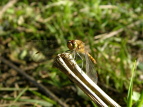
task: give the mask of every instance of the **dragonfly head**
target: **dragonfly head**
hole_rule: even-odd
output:
[[[71,50],[77,50],[75,49],[79,46],[78,45],[75,40],[69,40],[67,43],[67,47]]]

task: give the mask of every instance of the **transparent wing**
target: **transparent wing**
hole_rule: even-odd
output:
[[[85,67],[86,63],[85,55],[80,53],[78,53],[75,51],[73,51],[72,54],[74,59],[80,68],[84,71],[85,71]]]
[[[85,71],[88,76],[96,83],[97,83],[98,79],[98,75],[97,74],[95,65],[88,56],[88,55],[84,53],[85,54],[81,53],[78,53],[75,51],[74,50],[72,54],[74,59],[82,70]]]
[[[28,41],[25,47],[25,48],[27,51],[29,55],[29,59],[32,61],[37,62],[42,62],[47,60],[48,58],[48,60],[52,59],[58,54],[60,50],[60,46],[57,41],[43,40],[30,40],[32,41]]]
[[[97,84],[98,79],[98,75],[97,74],[95,65],[91,60],[87,54],[85,54],[86,64],[86,74]]]

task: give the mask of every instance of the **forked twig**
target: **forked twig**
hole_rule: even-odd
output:
[[[54,67],[55,65],[58,68],[68,76],[72,81],[76,83],[76,85],[78,85],[85,93],[87,95],[91,98],[93,102],[97,103],[101,106],[106,107],[108,107],[108,105],[114,107],[122,107],[118,104],[112,99],[96,84],[85,74],[73,59],[70,53],[62,53],[64,54],[59,54],[55,59]]]
[[[94,39],[102,39],[103,40],[114,36],[124,31],[124,28],[121,28],[121,29],[114,31],[112,31],[112,32],[99,35],[95,36]],[[142,21],[143,20],[138,20],[140,21],[137,21],[127,26],[126,28],[128,28],[128,29],[133,27],[141,23]]]

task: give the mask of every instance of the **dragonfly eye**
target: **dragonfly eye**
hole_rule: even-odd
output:
[[[67,43],[67,47],[71,50],[75,49],[74,48],[74,45],[72,41],[70,39]]]
[[[78,42],[74,41],[71,43],[73,44],[73,48],[76,49],[77,47],[77,43]]]
[[[75,50],[77,47],[77,42],[74,40],[69,40],[67,43],[67,47],[71,50]]]

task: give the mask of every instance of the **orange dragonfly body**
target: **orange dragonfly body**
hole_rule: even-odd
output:
[[[98,78],[97,73],[95,69],[96,60],[86,51],[84,43],[80,40],[69,40],[67,43],[67,48],[68,46],[69,50],[75,53],[77,53],[77,55],[81,54],[85,55],[86,65],[86,72],[89,77],[96,83],[97,83],[97,76]]]

